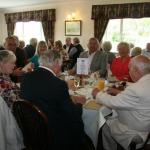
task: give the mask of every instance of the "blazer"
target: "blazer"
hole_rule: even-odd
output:
[[[68,150],[72,149],[75,150],[79,149],[80,145],[81,139],[84,133],[84,129],[82,119],[82,107],[74,104],[70,98],[68,91],[68,88],[66,83],[58,78],[51,72],[48,70],[44,68],[39,67],[38,69],[32,72],[25,75],[21,84],[21,97],[26,100],[30,101],[37,105],[48,117],[49,122],[49,126],[52,131],[54,141],[53,142],[53,150],[59,150],[61,149]]]
[[[105,54],[101,51],[97,50],[92,60],[90,68],[91,72],[94,72],[99,71],[100,75],[103,77],[105,77],[107,70],[107,66],[106,68],[107,64],[107,58]],[[80,58],[88,58],[89,52],[88,51],[84,51],[86,52],[82,52],[80,55]]]
[[[134,83],[129,86],[122,92],[116,96],[112,96],[102,92],[99,93],[96,98],[98,102],[99,102],[110,108],[114,109],[117,113],[117,116],[114,117],[110,119],[108,119],[107,123],[111,129],[112,137],[126,149],[128,148],[128,146],[133,138],[137,135],[138,135],[145,141],[147,136],[150,131],[150,91],[149,93],[150,85],[150,74],[147,74],[135,83]]]

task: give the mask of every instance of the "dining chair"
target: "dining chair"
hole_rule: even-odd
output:
[[[14,102],[13,107],[13,113],[20,128],[22,132],[24,141],[24,144],[26,148],[26,150],[50,150],[51,148],[52,142],[52,138],[50,130],[48,126],[48,120],[45,114],[36,106],[30,102],[29,101],[21,100],[23,101],[18,101]]]

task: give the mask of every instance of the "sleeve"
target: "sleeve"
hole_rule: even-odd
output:
[[[69,57],[71,57],[77,52],[77,48],[73,47],[73,49],[72,47],[69,53]]]
[[[61,96],[61,101],[59,101],[62,109],[63,111],[67,112],[67,113],[70,117],[71,118],[75,121],[75,120],[77,121],[81,121],[82,119],[82,105],[77,105],[73,103],[71,99],[68,91],[68,87],[66,83],[67,82],[62,81],[60,87],[61,87],[58,92],[59,94],[59,99]]]
[[[106,67],[107,69],[107,58],[105,54],[104,53],[101,57],[100,71],[101,72],[99,72],[101,77],[105,77],[107,72]]]
[[[97,94],[96,99],[97,102],[102,104],[108,107],[113,109],[124,110],[136,110],[137,103],[139,102],[139,98],[134,90],[130,87],[127,88],[127,89],[116,96],[112,96],[104,92],[101,92]]]

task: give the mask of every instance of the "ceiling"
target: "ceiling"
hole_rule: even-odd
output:
[[[74,0],[0,0],[0,8],[4,8],[15,7],[29,5],[35,4],[34,5],[36,4],[49,3],[59,2],[72,1],[76,1]]]

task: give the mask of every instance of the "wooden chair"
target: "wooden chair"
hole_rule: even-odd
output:
[[[44,113],[37,107],[30,102],[28,101],[16,101],[13,106],[13,112],[19,126],[23,134],[24,142],[25,145],[27,150],[50,150],[51,148],[52,138],[48,125],[48,120]]]

